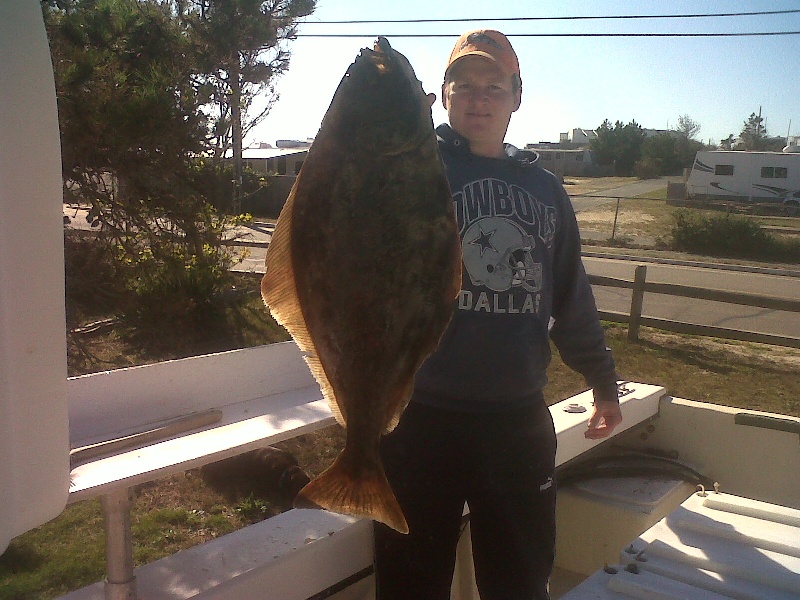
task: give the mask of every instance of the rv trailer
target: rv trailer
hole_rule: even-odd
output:
[[[690,199],[705,200],[727,200],[745,202],[779,202],[794,208],[800,206],[800,152],[791,152],[698,151],[687,184],[687,191]],[[790,146],[786,149],[795,149]]]

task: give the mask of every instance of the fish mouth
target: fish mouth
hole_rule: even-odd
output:
[[[393,50],[387,38],[380,36],[375,41],[372,48],[362,48],[359,58],[363,58],[370,59],[379,71],[384,72],[388,67],[388,63],[393,63]]]
[[[387,38],[383,36],[378,36],[374,43],[373,50],[375,52],[383,53],[389,57],[391,56],[392,48]]]
[[[361,51],[351,68],[355,67],[356,63],[368,63],[382,76],[396,71],[400,77],[404,77],[417,82],[420,86],[420,95],[425,96],[421,84],[416,78],[411,67],[400,53],[394,50],[386,37],[378,36],[375,40],[372,48],[364,47]],[[388,156],[395,156],[415,151],[423,144],[432,133],[432,128],[423,127],[415,127],[414,132],[400,143],[385,145],[381,148],[381,153]],[[382,120],[386,125],[385,130],[392,130],[396,115],[388,115]],[[430,108],[422,103],[419,108],[430,116]],[[374,121],[374,125],[379,125],[381,121]],[[421,98],[416,100],[421,102]]]

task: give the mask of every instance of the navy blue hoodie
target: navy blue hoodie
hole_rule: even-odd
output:
[[[488,158],[470,154],[468,142],[445,124],[437,128],[440,150],[450,185],[462,242],[463,282],[451,322],[435,352],[425,362],[416,376],[414,401],[454,410],[489,411],[520,407],[530,402],[547,383],[546,370],[551,358],[549,336],[553,340],[564,362],[584,377],[596,400],[617,400],[615,366],[598,317],[594,299],[581,259],[580,235],[570,200],[555,176],[537,165],[537,154],[507,146],[505,158]]]

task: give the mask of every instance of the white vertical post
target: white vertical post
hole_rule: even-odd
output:
[[[57,516],[66,504],[69,486],[69,451],[66,394],[66,353],[64,299],[63,228],[60,144],[53,73],[40,3],[32,0],[0,0],[0,191],[0,554],[14,537]]]

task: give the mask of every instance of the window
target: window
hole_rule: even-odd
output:
[[[787,178],[788,172],[787,167],[761,167],[761,178]]]
[[[579,162],[583,162],[583,153],[579,153],[581,152],[577,153],[576,154],[576,161]]]
[[[729,176],[733,176],[734,172],[734,165],[726,165],[722,164],[715,166],[715,172],[714,170],[715,175]]]

